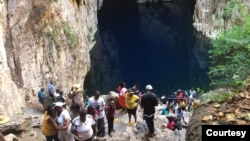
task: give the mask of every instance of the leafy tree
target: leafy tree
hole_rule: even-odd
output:
[[[222,87],[241,88],[244,81],[250,73],[250,17],[244,17],[241,23],[232,27],[231,29],[226,30],[221,33],[219,37],[211,40],[212,47],[208,54],[212,64],[209,70],[209,76],[211,80],[211,86]]]

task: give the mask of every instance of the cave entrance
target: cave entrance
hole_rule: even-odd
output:
[[[170,2],[162,3],[158,3],[149,7],[144,4],[139,4],[134,0],[104,0],[103,6],[98,12],[98,23],[99,29],[97,37],[96,35],[97,43],[90,53],[91,57],[91,69],[84,83],[84,88],[87,90],[86,93],[91,95],[96,88],[105,93],[116,89],[120,81],[125,81],[128,87],[132,87],[135,83],[139,83],[143,91],[146,84],[152,84],[157,94],[160,95],[167,94],[178,89],[190,89],[191,87],[198,88],[205,90],[209,88],[209,79],[207,74],[208,68],[208,62],[207,51],[209,47],[208,39],[196,32],[192,25],[193,21],[192,17],[194,10],[195,0],[177,0]]]

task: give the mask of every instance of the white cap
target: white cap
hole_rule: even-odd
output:
[[[66,103],[61,102],[57,102],[56,101],[55,106],[61,107]]]
[[[146,85],[146,90],[152,90],[153,89],[152,85],[148,84],[150,85]]]

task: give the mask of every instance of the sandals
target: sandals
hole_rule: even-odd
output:
[[[130,122],[128,122],[127,125],[130,126],[133,124]]]
[[[128,122],[127,125],[130,126],[136,127],[137,123],[138,122],[132,123],[133,122]]]
[[[138,122],[136,122],[131,125],[135,127],[136,127],[137,123]]]

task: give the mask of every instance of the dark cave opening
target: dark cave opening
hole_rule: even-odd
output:
[[[120,81],[125,81],[128,88],[133,86],[135,83],[139,83],[142,90],[148,84],[152,84],[156,93],[159,95],[167,94],[178,89],[200,88],[205,90],[209,88],[208,65],[202,66],[199,64],[208,64],[208,59],[206,50],[209,48],[209,43],[203,36],[196,32],[192,25],[193,20],[192,17],[194,10],[195,0],[175,0],[171,2],[156,4],[149,8],[144,4],[139,4],[134,0],[104,0],[103,6],[98,12],[98,23],[100,39],[97,48],[92,50],[91,56],[92,66],[90,72],[86,78],[84,88],[88,90],[87,93],[91,95],[94,89],[98,89],[105,93],[111,90],[115,90]],[[112,49],[117,49],[115,57],[111,52]],[[202,53],[199,48],[204,48]],[[100,67],[102,63],[107,64]],[[100,54],[97,54],[97,49]],[[114,75],[114,70],[117,75]]]

